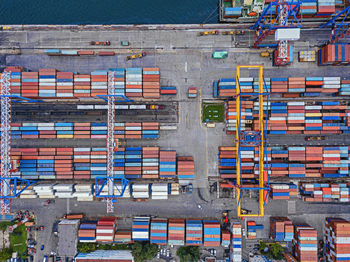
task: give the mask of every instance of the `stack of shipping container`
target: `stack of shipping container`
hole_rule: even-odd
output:
[[[231,261],[236,262],[241,262],[242,260],[242,227],[240,222],[232,222],[231,224],[232,242],[231,241],[230,255]]]
[[[132,225],[132,239],[135,241],[149,241],[149,236],[150,218],[148,217],[134,217]]]
[[[56,97],[56,69],[40,69],[39,72],[39,97]],[[58,92],[58,87],[57,90]]]
[[[326,260],[324,260],[328,262],[343,261],[350,261],[350,222],[344,219],[340,218],[326,218],[325,221],[324,237],[325,247],[325,254]]]
[[[159,176],[159,147],[143,147],[142,150],[142,178],[149,179],[157,179]]]
[[[295,147],[278,147],[266,148],[267,157],[271,151],[271,157],[269,163],[271,167],[270,172],[270,177],[280,177],[301,178],[314,177],[339,178],[348,176],[348,172],[349,168],[347,164],[349,160],[348,147],[307,147],[303,146]],[[219,173],[221,178],[235,178],[236,172],[236,156],[235,147],[219,147]],[[246,162],[242,174],[242,178],[252,178],[250,162]],[[278,186],[276,185],[275,193],[286,193],[284,194],[275,194],[276,197],[287,197],[287,187],[277,189]],[[250,161],[252,161],[249,156],[249,151],[242,151],[241,156]],[[289,188],[289,196],[295,195],[295,187],[291,186]],[[257,158],[255,157],[254,161],[256,166],[257,164]]]
[[[203,243],[203,228],[202,221],[197,219],[186,219],[186,245],[191,246],[201,246]]]
[[[127,244],[132,243],[132,233],[131,229],[120,229],[118,228],[115,233],[114,240],[115,243],[123,244]]]
[[[16,163],[14,166],[17,176],[21,176],[31,179],[89,179],[106,175],[106,171],[107,153],[106,148],[100,148],[94,147],[92,148],[12,148],[11,153],[11,160]],[[141,178],[142,173],[145,178],[156,177],[160,172],[160,178],[171,179],[175,178],[176,172],[176,151],[161,151],[157,148],[151,148],[133,147],[119,148],[114,152],[114,171],[115,175],[124,176],[128,179],[132,179]],[[193,171],[186,171],[180,168],[180,172],[191,172],[193,175]],[[190,163],[193,169],[193,161],[184,161]],[[185,166],[187,170],[189,170],[189,166]]]
[[[97,221],[86,221],[82,223],[81,222],[78,232],[78,241],[81,242],[96,242],[96,230],[97,224],[96,226]]]
[[[271,238],[275,241],[285,241],[289,242],[293,240],[294,234],[294,227],[291,220],[290,220],[286,217],[270,217],[270,238]]]
[[[98,220],[96,230],[96,241],[99,242],[113,242],[114,240],[114,236],[116,228],[116,218],[114,217],[105,217]]]
[[[193,157],[185,156],[187,157],[178,156],[177,159],[177,175],[179,180],[193,180],[194,178],[194,161]]]
[[[168,151],[160,150],[159,163],[160,163],[159,168],[159,175],[161,179],[173,179],[176,175],[176,151]]]
[[[91,72],[91,95],[92,97],[100,95],[107,95],[108,81],[108,72],[105,70],[97,70],[99,71],[95,71]]]
[[[22,72],[22,82],[21,93],[23,97],[33,98],[38,97],[39,97],[39,79],[38,72]]]
[[[79,98],[86,97],[90,97],[91,95],[90,91],[91,89],[91,75],[89,74],[74,74],[74,86],[73,84],[71,88],[74,91],[73,96]],[[66,85],[65,81],[63,81],[64,85]],[[58,83],[60,82],[57,79]]]
[[[254,221],[247,221],[247,239],[256,239],[257,237],[257,230],[262,230],[264,228],[263,225],[259,225]]]
[[[320,66],[337,65],[341,66],[344,65],[349,65],[350,63],[350,44],[346,43],[338,43],[336,44],[329,44],[321,48],[318,52],[318,63]]]
[[[231,240],[231,233],[228,231],[230,230],[222,229],[221,234],[221,246],[225,247],[223,248],[228,248],[230,246]]]
[[[167,243],[167,219],[162,219],[158,218],[160,219],[152,219],[150,226],[150,243],[153,244],[162,245],[166,245]]]
[[[214,220],[205,220],[203,221],[204,237],[204,246],[209,247],[211,247],[220,246],[221,228],[220,224],[218,221]]]
[[[277,200],[289,200],[291,196],[292,197],[296,197],[297,195],[297,186],[291,183],[292,184],[271,184],[271,188],[270,195],[272,199]]]
[[[159,85],[160,77],[160,73],[159,68],[126,68],[113,68],[109,70],[100,70],[94,71],[89,74],[82,74],[70,72],[60,72],[55,69],[42,69],[38,72],[23,72],[24,67],[7,67],[7,70],[12,72],[10,80],[11,86],[11,92],[24,97],[35,98],[85,98],[94,97],[98,95],[106,95],[108,84],[108,72],[111,71],[114,75],[114,94],[122,96],[133,97],[139,97],[155,99],[160,99],[160,89]],[[173,94],[171,89],[169,94]],[[175,92],[176,95],[176,87]]]
[[[142,68],[126,68],[126,79],[125,86],[126,96],[129,97],[142,97]]]
[[[114,78],[114,82],[113,87],[114,88],[113,93],[115,95],[124,96],[125,94],[125,69],[123,68],[115,68],[117,69],[112,69],[112,73]]]
[[[350,196],[350,183],[301,183],[299,188],[300,196],[303,201],[310,202],[349,202],[350,200],[349,196]]]
[[[159,83],[160,80],[159,75],[159,68],[143,68],[143,97],[146,98],[160,98],[160,94]]]
[[[219,97],[234,97],[232,96],[236,95],[236,82],[234,78],[229,78],[231,79],[220,79],[218,85],[218,93]]]
[[[168,221],[168,244],[171,245],[176,245],[181,246],[185,245],[185,219],[180,219],[170,218]]]
[[[298,262],[316,262],[318,261],[317,236],[317,230],[316,230],[309,225],[307,224],[296,224],[298,225],[294,225],[294,234],[293,245],[294,255]]]

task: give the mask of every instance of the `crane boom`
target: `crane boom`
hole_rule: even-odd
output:
[[[10,135],[11,117],[11,112],[10,89],[10,72],[4,72],[1,76],[1,133],[2,131],[1,138],[1,177],[6,178],[10,177],[11,173],[11,162],[10,157],[11,139]],[[5,180],[1,180],[1,213],[2,215],[10,213],[10,200],[5,197],[10,194],[10,190],[9,185]]]
[[[115,113],[114,90],[115,92],[114,83],[114,72],[110,71],[108,74],[108,94],[107,99],[108,99],[107,134],[107,177],[112,178],[114,175],[113,167],[114,157],[114,147],[119,145],[117,141],[115,144],[114,137],[114,131]],[[107,213],[114,213],[114,204],[112,198],[107,198]],[[110,178],[107,183],[108,191],[108,195],[114,195],[114,189],[113,182]]]

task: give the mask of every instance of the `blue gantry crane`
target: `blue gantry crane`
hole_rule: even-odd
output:
[[[325,28],[330,27],[332,30],[330,36],[329,43],[334,43],[345,36],[346,35],[350,35],[350,20],[349,22],[350,16],[350,0],[349,2],[349,6],[347,7],[343,10],[339,12],[334,16],[327,22],[320,25],[319,28]]]
[[[262,42],[266,37],[274,33],[277,29],[296,28],[302,28],[302,18],[301,11],[299,15],[299,11],[301,10],[301,0],[292,0],[288,1],[284,0],[277,0],[270,3],[263,11],[258,19],[254,25],[249,28],[252,30],[256,30],[257,34],[256,40],[253,45],[253,48],[270,47],[278,47],[278,55],[277,59],[283,64],[288,58],[288,40],[279,40],[277,44],[267,44],[263,45]]]
[[[0,83],[1,87],[0,97],[1,103],[1,150],[0,191],[1,215],[10,214],[11,210],[11,199],[17,198],[23,191],[38,181],[34,180],[29,180],[11,176],[12,171],[13,171],[10,157],[11,143],[11,101],[16,102],[42,102],[37,100],[25,98],[18,95],[11,94],[11,88],[10,83],[11,71],[4,71],[1,75]]]
[[[115,93],[115,71],[111,70],[108,73],[108,95],[99,95],[98,97],[102,99],[108,103],[107,124],[107,176],[96,177],[95,180],[94,193],[95,197],[100,198],[104,198],[107,203],[107,213],[114,213],[114,205],[117,201],[118,198],[122,197],[127,186],[129,181],[122,176],[115,176],[113,168],[114,162],[114,152],[118,147],[118,139],[115,139],[114,134],[115,112],[115,102],[134,102],[128,98],[124,95],[118,94]],[[107,186],[108,191],[107,195],[102,192],[105,186]],[[117,189],[117,193],[113,193],[115,192],[115,188]]]

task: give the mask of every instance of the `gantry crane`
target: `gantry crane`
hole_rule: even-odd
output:
[[[32,99],[29,99],[11,94],[10,89],[10,80],[11,72],[5,70],[1,75],[0,86],[1,84],[1,91],[0,95],[1,105],[1,155],[0,193],[1,215],[10,214],[11,210],[11,199],[16,198],[27,188],[37,182],[36,180],[29,180],[10,176],[12,171],[10,155],[11,145],[11,98],[15,101],[40,102]]]
[[[283,0],[277,0],[272,2],[265,8],[260,16],[254,25],[249,28],[257,31],[257,36],[256,40],[253,45],[253,48],[270,47],[276,46],[276,44],[270,45],[262,45],[261,43],[263,39],[275,32],[277,29],[284,28],[302,28],[302,17],[301,13],[299,19],[299,13],[301,5],[301,0],[289,0],[291,1]],[[286,61],[288,57],[288,40],[279,40],[277,44],[278,52],[278,57],[279,61]]]
[[[329,41],[330,43],[334,43],[338,41],[340,39],[347,35],[350,35],[350,23],[348,20],[350,16],[350,0],[349,2],[349,6],[347,7],[343,10],[339,12],[327,22],[320,25],[319,28],[323,28],[330,27],[332,28],[332,30]]]
[[[270,188],[269,189],[268,168],[268,162],[266,154],[267,150],[265,141],[268,112],[268,100],[269,94],[268,90],[264,90],[263,69],[263,65],[244,65],[240,66],[237,66],[236,73],[236,93],[235,97],[236,101],[236,137],[235,141],[236,149],[236,170],[237,214],[239,217],[246,216],[264,216],[264,206],[266,202]],[[242,170],[241,165],[241,148],[248,145],[249,146],[259,146],[259,171],[258,186],[250,187],[246,187],[241,175]],[[241,109],[242,105],[241,101],[244,99],[250,99],[258,97],[259,107],[259,129],[254,131],[245,131],[241,130]],[[256,92],[249,93],[241,92],[240,83],[241,73],[241,69],[251,69],[255,70],[258,69],[259,73],[259,86],[258,93]],[[241,205],[243,190],[258,190],[259,194],[259,213],[255,214],[243,214]],[[264,97],[267,97],[266,113],[265,124],[264,123]]]
[[[102,198],[106,199],[107,207],[107,213],[114,213],[114,205],[117,201],[118,198],[122,197],[126,188],[128,184],[128,180],[125,179],[124,176],[115,176],[113,167],[114,165],[114,153],[118,146],[118,139],[115,139],[114,134],[115,112],[115,102],[133,102],[125,96],[121,95],[115,94],[115,83],[114,79],[115,73],[114,71],[108,71],[108,95],[101,95],[97,96],[104,100],[108,103],[107,112],[107,176],[95,178],[95,186],[94,191],[95,197]],[[108,191],[107,195],[102,193],[105,186],[107,186]],[[114,194],[114,188],[116,188],[118,192]]]

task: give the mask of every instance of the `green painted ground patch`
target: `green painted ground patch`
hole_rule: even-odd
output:
[[[205,122],[224,122],[224,103],[203,103],[202,106],[202,121]]]

